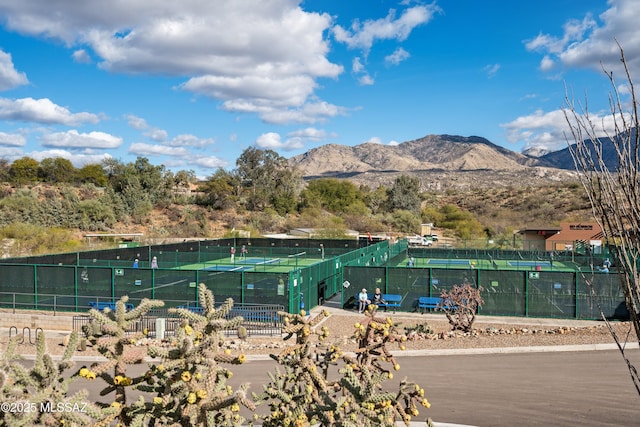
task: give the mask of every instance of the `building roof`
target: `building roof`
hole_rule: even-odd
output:
[[[555,234],[563,230],[562,229],[561,227],[531,227],[529,228],[525,228],[517,231],[517,233],[521,234],[530,233],[535,233],[542,232],[550,234]]]

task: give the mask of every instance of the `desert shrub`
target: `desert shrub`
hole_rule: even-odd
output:
[[[431,334],[434,332],[428,324],[427,322],[426,322],[418,324],[405,327],[405,331],[408,333],[425,334]]]
[[[469,284],[455,285],[448,291],[444,289],[441,293],[442,302],[437,309],[444,312],[453,330],[460,330],[466,332],[471,332],[478,308],[485,302],[479,293],[484,289],[482,287],[476,288]]]
[[[15,239],[15,244],[12,250],[18,255],[73,251],[82,245],[82,242],[76,239],[70,231],[65,229],[55,227],[51,228],[19,222],[15,222],[0,228],[0,238]]]
[[[111,206],[103,203],[96,199],[80,201],[77,206],[79,218],[78,225],[80,229],[93,231],[102,230],[106,230],[113,226],[116,222],[115,214]]]
[[[400,231],[406,233],[417,233],[420,229],[421,220],[420,217],[411,211],[405,210],[398,210],[387,216],[386,221],[388,224],[392,225],[395,230]]]

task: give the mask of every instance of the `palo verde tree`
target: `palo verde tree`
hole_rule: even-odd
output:
[[[605,119],[592,115],[586,105],[576,104],[570,96],[566,95],[564,111],[571,133],[569,148],[582,184],[590,200],[594,215],[602,228],[615,265],[618,271],[625,300],[636,335],[636,339],[640,343],[640,233],[637,228],[640,223],[640,141],[638,132],[640,125],[637,96],[622,46],[618,45],[626,80],[624,91],[631,98],[624,101],[611,71],[603,70],[609,79],[612,90],[609,97],[611,115]],[[610,328],[626,361],[636,389],[640,394],[640,378],[637,371],[624,355],[624,347]]]
[[[267,207],[271,206],[281,215],[294,211],[297,204],[297,197],[303,184],[299,172],[288,164],[287,159],[279,155],[274,150],[261,150],[254,147],[248,147],[236,161],[236,171],[243,186],[246,190],[245,197],[247,208],[253,211],[264,211]]]
[[[363,195],[357,187],[350,181],[333,178],[322,178],[311,180],[301,194],[301,204],[306,207],[311,206],[317,206],[338,214],[348,211],[350,205],[358,202],[362,202]]]
[[[392,187],[388,191],[388,198],[387,202],[389,206],[389,211],[402,210],[406,210],[418,213],[420,210],[421,200],[419,191],[420,187],[420,183],[418,178],[414,176],[401,175],[396,178]]]

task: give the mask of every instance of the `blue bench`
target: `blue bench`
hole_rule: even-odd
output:
[[[278,313],[272,310],[255,309],[251,307],[235,307],[230,310],[229,317],[231,318],[241,316],[245,322],[260,322],[277,323],[279,319]]]
[[[276,322],[279,320],[279,316],[271,310],[257,310],[251,307],[232,307],[227,316],[230,319],[240,316],[247,322]],[[204,314],[204,308],[199,306],[189,305],[177,306],[177,308],[186,309],[198,314]]]
[[[442,303],[442,298],[438,297],[426,297],[422,296],[424,297],[419,297],[417,304],[417,308],[421,310],[421,314],[423,314],[425,310],[432,310],[436,309],[443,308]],[[447,309],[450,307],[443,307]]]
[[[185,305],[181,306],[175,307],[181,309],[186,309],[198,314],[202,314],[204,311],[204,309],[203,308],[199,306],[188,305]]]
[[[401,295],[395,294],[382,294],[382,297],[385,302],[385,304],[381,304],[378,306],[383,307],[384,307],[385,311],[386,311],[388,307],[392,307],[394,310],[394,314],[398,307],[401,307],[402,299],[403,299]]]
[[[417,307],[423,314],[425,310],[433,310],[439,307],[442,301],[441,297],[426,297],[422,296],[424,297],[419,297]]]
[[[88,304],[90,308],[91,308],[95,309],[99,311],[103,311],[105,308],[109,308],[110,310],[115,311],[117,303],[113,302],[101,301],[90,301]],[[130,303],[126,303],[125,306],[126,311],[129,311],[134,309],[134,305]]]
[[[388,307],[394,308],[394,313],[398,307],[401,307],[403,296],[396,294],[382,294],[382,297],[386,304],[379,304],[379,307],[383,307],[386,311]],[[358,295],[355,296],[354,306],[357,310],[359,307]]]

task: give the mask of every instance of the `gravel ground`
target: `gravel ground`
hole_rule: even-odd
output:
[[[444,314],[387,313],[381,312],[378,317],[391,317],[397,324],[400,331],[406,333],[409,339],[405,344],[407,350],[427,350],[547,346],[593,344],[610,344],[615,342],[604,321],[580,321],[574,320],[488,317],[479,316],[475,321],[472,333],[451,332],[451,328]],[[354,330],[354,323],[365,322],[367,318],[354,312],[337,309],[328,309],[331,315],[320,322],[316,328],[327,326],[330,334],[326,342],[333,343],[338,341],[343,350],[352,351],[357,345],[350,338]],[[230,336],[229,346],[248,355],[264,355],[276,353],[292,343],[293,339],[285,341],[279,337],[250,337],[245,342]],[[66,332],[50,332],[47,336],[47,351],[54,355],[62,354],[64,348],[62,344]],[[635,334],[631,322],[612,322],[611,326],[622,342],[627,336],[629,341],[634,341]],[[26,355],[35,354],[35,346],[27,343],[19,346],[19,353]],[[76,353],[79,356],[95,356],[99,354],[89,346],[85,351]],[[409,331],[418,324],[425,333],[416,334]],[[5,347],[8,338],[5,334],[0,340],[0,349]],[[320,312],[315,309],[312,315]],[[139,345],[146,345],[145,340]]]
[[[546,346],[592,344],[607,344],[615,342],[604,321],[579,321],[554,319],[480,318],[476,320],[472,333],[453,332],[445,316],[441,314],[423,315],[380,313],[379,317],[391,317],[401,331],[406,333],[409,339],[405,344],[407,350],[425,350]],[[327,342],[340,341],[342,349],[349,351],[356,349],[356,343],[350,338],[354,330],[354,323],[365,322],[367,318],[354,312],[346,312],[339,310],[343,313],[332,315],[320,323],[315,329],[325,326],[331,331]],[[275,348],[282,348],[287,342],[278,342],[272,339],[254,339],[252,345],[242,347],[247,354],[269,354]],[[612,322],[611,326],[621,341],[627,337],[632,341],[635,336],[631,322]],[[430,333],[415,334],[409,331],[417,325],[422,325],[424,330],[428,329]]]

